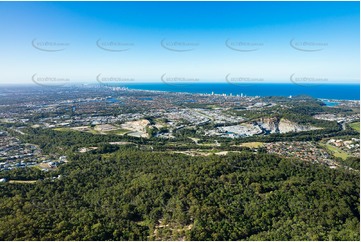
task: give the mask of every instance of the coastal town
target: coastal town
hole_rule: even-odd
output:
[[[279,109],[291,108],[294,103],[303,102],[302,98],[269,98],[209,94],[169,93],[154,91],[131,90],[126,88],[104,87],[95,89],[88,86],[76,88],[80,90],[76,96],[68,89],[43,91],[33,87],[33,95],[26,95],[20,92],[16,101],[12,97],[14,90],[2,91],[3,102],[0,106],[0,170],[8,170],[29,167],[37,167],[42,170],[54,169],[67,161],[65,154],[45,154],[38,145],[24,142],[20,140],[27,128],[51,130],[58,132],[70,131],[75,132],[83,132],[96,135],[116,135],[120,137],[131,137],[147,139],[176,140],[179,132],[194,132],[193,140],[202,143],[202,139],[207,140],[217,139],[234,140],[241,143],[244,138],[257,137],[261,138],[271,134],[284,134],[310,132],[325,129],[311,124],[300,124],[293,120],[276,117]],[[302,160],[315,162],[327,165],[333,169],[338,166],[332,157],[359,157],[360,147],[358,138],[354,136],[349,138],[327,138],[317,142],[262,142],[262,146],[270,153],[274,153],[286,157],[296,157]],[[348,112],[323,112],[312,116],[313,120],[336,122],[343,130],[356,128],[359,118],[359,112]],[[343,109],[354,110],[359,107],[359,101],[351,101],[333,100],[338,102]],[[261,112],[268,112],[268,117],[256,116]],[[95,149],[90,147],[83,147],[82,152]],[[38,92],[43,94],[42,99],[37,96]],[[330,111],[334,111],[337,107],[329,107]],[[57,99],[52,98],[57,93]],[[289,102],[285,106],[285,99]]]

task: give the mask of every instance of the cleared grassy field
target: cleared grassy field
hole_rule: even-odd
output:
[[[52,130],[59,131],[75,131],[69,128],[55,128]]]
[[[54,128],[54,130],[59,131],[65,131],[82,132],[86,132],[94,134],[100,134],[107,135],[105,134],[114,135],[124,135],[132,131],[125,129],[121,128],[117,128],[113,130],[105,131],[96,130],[92,127],[88,127],[90,128],[87,130],[78,130],[75,128],[62,127],[60,128]]]
[[[33,184],[37,182],[36,180],[10,180],[9,183],[25,184]]]
[[[120,128],[120,129],[115,130],[106,132],[105,133],[109,134],[120,135],[124,135],[132,131],[129,130]]]
[[[350,155],[340,149],[334,146],[327,144],[321,144],[321,146],[325,147],[327,149],[332,152],[332,154],[336,157],[338,157],[344,160],[348,158],[349,156]]]
[[[244,143],[240,145],[243,147],[254,148],[258,148],[262,146],[264,144],[261,142],[247,142],[249,143]]]
[[[359,132],[360,132],[360,122],[356,122],[354,123],[350,123],[349,126],[353,129]]]

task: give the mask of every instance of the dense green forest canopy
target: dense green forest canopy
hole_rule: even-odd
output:
[[[38,171],[25,169],[19,173],[7,173],[8,178],[43,179],[33,184],[18,184],[4,183],[0,184],[0,240],[153,240],[157,239],[218,240],[359,240],[359,172],[345,169],[331,169],[322,165],[305,163],[295,160],[283,159],[273,155],[246,151],[225,156],[191,157],[180,154],[170,154],[159,152],[140,151],[132,148],[109,149],[105,147],[101,153],[74,154],[70,157],[72,161],[62,166],[56,171],[42,174]]]

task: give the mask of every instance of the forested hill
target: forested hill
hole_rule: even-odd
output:
[[[269,154],[256,154],[245,151],[241,153],[224,156],[192,157],[181,155],[142,151],[123,148],[115,152],[106,154],[88,153],[74,155],[71,162],[60,167],[59,171],[47,173],[42,181],[31,184],[23,184],[1,183],[0,188],[1,197],[0,240],[171,240],[185,239],[190,240],[359,240],[359,172],[340,169],[331,169],[325,166],[283,159]],[[8,173],[9,178],[21,175],[27,179],[38,179],[40,172],[23,169],[22,174]]]

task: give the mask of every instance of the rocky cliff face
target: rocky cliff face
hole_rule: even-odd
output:
[[[279,124],[280,120],[278,118],[274,117],[272,118],[262,118],[257,122],[256,122],[259,127],[267,133],[279,133]]]
[[[308,131],[312,130],[321,129],[321,128],[309,125],[300,125],[291,121],[281,118],[274,117],[270,118],[262,118],[257,121],[256,122],[259,127],[267,133],[282,133],[295,132]]]

